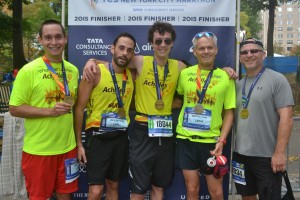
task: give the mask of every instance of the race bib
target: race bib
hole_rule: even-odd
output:
[[[201,131],[201,132],[210,130],[211,118],[211,110],[204,109],[204,111],[200,114],[195,113],[194,108],[188,107],[186,107],[184,111],[183,122],[182,127],[187,130],[197,131]]]
[[[236,162],[237,161],[232,161],[232,173],[234,182],[239,184],[246,185],[245,175],[245,171],[244,164]]]
[[[148,116],[148,136],[151,137],[172,137],[173,134],[172,129],[172,116]]]
[[[79,164],[77,158],[69,158],[71,159],[66,159],[65,162],[65,176],[66,174],[65,180],[66,178],[65,182],[67,183],[70,183],[77,179],[79,176]]]
[[[120,118],[118,114],[113,112],[109,112],[111,113],[106,113],[101,115],[102,117],[102,119],[100,125],[100,129],[99,131],[109,132],[119,130],[124,130],[128,127],[128,123],[125,117],[124,118]]]

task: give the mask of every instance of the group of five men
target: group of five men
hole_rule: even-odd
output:
[[[134,55],[136,40],[130,33],[122,33],[116,37],[111,48],[112,60],[108,62],[91,59],[86,63],[84,77],[77,88],[78,71],[75,66],[62,59],[62,52],[67,41],[67,37],[61,24],[53,20],[47,20],[42,25],[39,34],[39,40],[44,48],[45,55],[28,64],[21,69],[16,79],[10,101],[10,111],[12,115],[25,118],[25,133],[22,161],[22,166],[30,199],[48,199],[54,191],[59,199],[71,199],[70,194],[78,189],[77,182],[65,169],[75,169],[77,163],[73,162],[77,157],[80,164],[86,164],[89,188],[88,200],[99,199],[105,188],[106,199],[118,199],[118,187],[120,178],[129,172],[131,194],[129,199],[136,200],[144,199],[146,191],[151,187],[151,200],[163,199],[164,190],[172,183],[174,166],[183,170],[188,200],[198,199],[200,188],[199,170],[205,176],[211,199],[223,199],[222,178],[214,176],[214,167],[208,165],[207,160],[222,155],[224,146],[233,124],[235,111],[236,125],[236,141],[233,165],[238,192],[246,199],[255,199],[257,193],[261,199],[267,195],[273,195],[271,199],[280,199],[281,176],[279,172],[285,170],[285,149],[289,139],[292,123],[292,108],[294,104],[290,87],[284,76],[263,67],[264,52],[262,43],[254,39],[248,39],[241,43],[240,61],[244,64],[247,75],[237,85],[237,93],[234,80],[230,78],[235,75],[229,67],[225,71],[215,66],[215,59],[218,51],[217,38],[212,32],[198,32],[193,39],[193,52],[198,64],[187,68],[183,62],[169,58],[176,36],[174,28],[171,24],[163,22],[155,22],[148,31],[148,40],[154,51],[154,56]],[[172,130],[172,108],[181,108],[175,135]],[[134,94],[135,112],[132,131],[128,134],[128,126],[130,122],[129,109]],[[85,109],[87,110],[85,123],[86,141],[83,145],[81,135]],[[264,192],[270,182],[275,190],[270,193]],[[52,77],[45,79],[44,73],[50,73]],[[74,131],[72,108],[74,104]]]

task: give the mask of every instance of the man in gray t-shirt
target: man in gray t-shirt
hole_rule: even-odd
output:
[[[240,61],[244,66],[246,70],[246,76],[237,83],[237,87],[236,126],[235,146],[233,158],[233,177],[236,184],[237,192],[242,195],[244,200],[256,199],[257,193],[260,199],[270,199],[275,200],[280,199],[281,191],[281,172],[286,170],[286,155],[285,151],[291,132],[293,120],[292,112],[294,103],[290,86],[285,77],[281,74],[272,70],[263,68],[263,61],[266,55],[261,42],[251,37],[240,44]]]

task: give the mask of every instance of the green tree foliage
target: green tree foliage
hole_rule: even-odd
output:
[[[33,3],[23,7],[24,17],[26,20],[24,23],[28,25],[28,26],[24,32],[24,44],[23,42],[25,57],[26,55],[27,60],[30,61],[43,54],[41,47],[38,42],[38,31],[40,27],[40,26],[45,20],[50,19],[55,19],[59,21],[60,21],[60,17],[58,14],[62,13],[61,12],[57,5],[61,6],[59,5],[61,4],[55,3],[60,0],[53,1],[49,0],[37,0]],[[55,5],[56,7],[55,8],[51,7],[51,6]]]
[[[276,43],[275,43],[273,47],[274,47],[274,53],[275,53],[283,55],[285,54],[285,50],[284,49],[280,44]]]
[[[21,62],[25,63],[26,61],[24,57],[23,53],[19,47],[13,48],[14,44],[22,42],[22,4],[27,4],[30,2],[27,0],[1,0],[0,3],[1,14],[0,17],[0,28],[1,26],[0,33],[0,57],[1,65],[0,67],[6,71],[11,68],[12,64],[17,60],[17,62]],[[11,15],[9,10],[15,10],[15,14]],[[17,40],[14,42],[12,41]]]
[[[245,30],[247,31],[247,37],[252,37],[259,38],[259,32],[261,31],[262,25],[260,21],[260,12],[255,10],[252,10],[247,3],[243,0],[241,2],[241,8],[240,19],[241,27]]]
[[[248,38],[250,33],[251,36],[251,32],[249,26],[248,28],[249,17],[246,12],[241,12],[240,15],[240,25],[242,29],[246,31],[247,35]]]
[[[12,32],[11,26],[12,28],[12,18],[3,12],[0,12],[0,70],[5,71],[5,72],[10,70],[9,69],[12,67],[12,42],[11,38]]]
[[[21,67],[27,63],[27,62],[24,55],[23,45],[23,36],[22,13],[22,8],[23,4],[22,0],[13,0],[12,4],[13,16],[13,22],[12,26],[13,28],[12,32],[13,42],[13,68],[20,69]]]
[[[0,0],[0,10],[1,8],[0,17],[0,70],[4,71],[8,71],[14,68],[21,68],[23,65],[42,54],[42,52],[37,40],[37,36],[38,30],[42,22],[47,19],[55,19],[60,20],[61,8],[61,0]],[[3,12],[8,10],[12,10],[9,12]]]
[[[300,56],[300,45],[294,45],[290,52],[290,55],[293,56]]]
[[[246,5],[247,5],[249,10],[252,14],[260,12],[262,10],[268,10],[269,12],[268,32],[267,43],[267,52],[268,56],[273,56],[274,52],[273,43],[274,31],[274,27],[275,9],[277,5],[278,7],[278,3],[287,3],[285,2],[299,3],[299,0],[254,0],[256,1],[250,0],[241,0],[241,4]]]

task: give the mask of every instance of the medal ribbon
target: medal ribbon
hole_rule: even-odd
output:
[[[252,92],[256,84],[261,76],[265,70],[265,69],[266,68],[262,67],[259,72],[256,76],[255,80],[253,81],[251,85],[247,96],[246,97],[245,91],[247,76],[245,77],[242,90],[242,102],[243,108],[247,108],[250,98]]]
[[[127,76],[126,73],[126,69],[124,69],[122,81],[122,97],[121,97],[118,85],[116,78],[115,73],[112,66],[112,63],[109,63],[109,68],[112,78],[114,85],[115,90],[118,103],[118,108],[122,108],[124,107],[122,99],[124,95],[126,87]]]
[[[155,80],[156,91],[157,95],[157,99],[160,100],[162,99],[164,86],[166,79],[167,76],[169,72],[168,67],[168,61],[165,65],[164,70],[164,77],[162,86],[162,90],[160,87],[158,74],[157,65],[157,64],[155,60],[153,60],[153,68]]]
[[[205,81],[204,86],[201,92],[201,68],[202,67],[198,66],[197,71],[196,84],[197,82],[197,89],[196,87],[198,99],[198,103],[202,104],[203,101],[209,84],[211,80],[213,73],[213,72],[215,69],[215,67],[210,71]]]
[[[51,74],[54,79],[61,90],[66,96],[70,96],[70,91],[68,85],[65,69],[64,64],[63,60],[62,62],[62,70],[63,80],[64,84],[61,83],[57,74],[55,70],[52,66],[50,62],[46,57],[47,56],[43,56],[42,58],[47,67]]]

